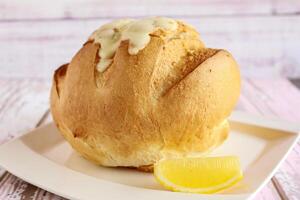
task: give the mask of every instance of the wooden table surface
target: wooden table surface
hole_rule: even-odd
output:
[[[242,92],[236,110],[241,110],[273,118],[273,117],[300,123],[300,90],[289,79],[300,79],[300,16],[300,1],[294,0],[285,1],[281,0],[252,1],[248,0],[238,3],[234,0],[224,1],[203,1],[189,0],[184,2],[177,0],[148,1],[130,0],[125,3],[115,0],[109,2],[92,0],[84,1],[76,0],[71,3],[67,1],[53,1],[45,2],[34,0],[23,2],[15,0],[0,0],[0,144],[48,122],[52,120],[49,111],[49,91],[52,73],[56,67],[68,61],[80,47],[91,32],[105,22],[118,17],[139,17],[147,15],[160,15],[171,16],[182,19],[191,23],[199,30],[201,36],[208,46],[225,48],[232,52],[240,65],[243,77]],[[300,143],[298,143],[278,170],[272,179],[257,195],[254,199],[258,200],[287,199],[300,200]],[[25,182],[0,168],[0,199],[64,199]]]

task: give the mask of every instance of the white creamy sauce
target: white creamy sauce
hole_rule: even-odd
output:
[[[92,34],[89,39],[94,41],[94,43],[99,43],[101,46],[99,53],[100,60],[97,66],[97,70],[103,73],[112,62],[116,51],[120,45],[122,41],[129,40],[129,45],[128,52],[132,55],[136,55],[139,51],[146,47],[146,46],[150,41],[150,34],[154,32],[159,29],[162,29],[168,31],[172,31],[176,30],[178,25],[176,21],[172,19],[160,17],[155,17],[151,18],[143,19],[140,20],[126,19],[114,21],[110,23],[103,25]]]

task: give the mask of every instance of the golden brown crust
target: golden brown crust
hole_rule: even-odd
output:
[[[51,94],[51,111],[60,131],[76,150],[88,159],[105,166],[131,166],[145,169],[157,161],[162,158],[169,157],[188,156],[195,153],[208,151],[222,143],[228,135],[228,124],[226,120],[236,103],[240,90],[240,77],[237,65],[230,53],[224,50],[207,49],[199,39],[194,34],[194,30],[183,25],[179,31],[190,32],[192,36],[186,39],[176,38],[169,40],[165,40],[160,37],[160,33],[155,33],[148,45],[136,55],[128,55],[128,42],[123,42],[117,51],[112,64],[103,74],[96,71],[97,53],[100,47],[92,42],[86,43],[69,64],[60,68],[55,72]]]
[[[154,168],[153,169],[154,165],[153,164],[151,165],[146,165],[137,167],[136,169],[143,172],[153,172]]]

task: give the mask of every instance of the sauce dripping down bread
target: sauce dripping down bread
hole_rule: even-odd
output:
[[[114,54],[120,45],[122,41],[128,40],[129,44],[128,53],[131,55],[135,55],[147,45],[150,41],[150,34],[157,30],[161,29],[165,31],[175,31],[177,28],[177,22],[172,19],[161,17],[153,17],[139,20],[127,19],[119,20],[103,25],[92,34],[89,39],[94,41],[94,43],[99,43],[101,46],[99,53],[100,60],[96,67],[99,72],[104,72],[111,63],[112,63]]]

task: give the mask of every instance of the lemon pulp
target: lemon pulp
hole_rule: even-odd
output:
[[[158,162],[154,165],[154,174],[157,180],[165,187],[170,190],[183,192],[202,193],[207,194],[214,193],[227,188],[233,185],[243,178],[242,171],[240,165],[239,158],[234,156],[227,156],[225,157],[214,157],[192,158],[186,158],[174,159],[162,160]]]

